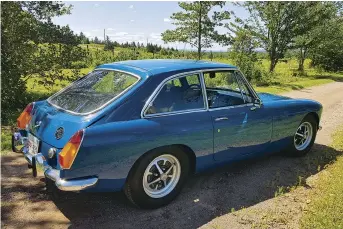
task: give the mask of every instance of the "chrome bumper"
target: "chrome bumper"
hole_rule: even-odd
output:
[[[50,166],[47,162],[44,156],[40,153],[33,155],[29,153],[27,148],[25,145],[21,150],[24,156],[28,163],[28,168],[32,168],[34,177],[38,176],[37,175],[41,177],[45,176],[47,178],[55,182],[56,187],[61,190],[66,191],[79,191],[95,186],[99,179],[94,177],[92,178],[88,178],[84,179],[84,178],[69,180],[62,179],[60,176],[60,170],[55,169]],[[18,141],[22,141],[26,146],[27,138],[22,136],[17,132],[13,132],[13,137]]]
[[[64,191],[79,191],[95,186],[98,181],[98,178],[92,177],[94,178],[79,179],[67,180],[61,178],[60,175],[60,170],[55,169],[50,166],[47,162],[44,156],[40,153],[36,154],[37,155],[32,155],[24,150],[23,154],[29,165],[29,168],[32,168],[35,173],[36,177],[38,175],[39,177],[44,176],[49,179],[55,182],[56,187],[61,190]]]

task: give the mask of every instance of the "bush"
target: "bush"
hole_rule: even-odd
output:
[[[260,62],[250,55],[243,53],[230,52],[230,56],[234,64],[235,65],[241,70],[244,75],[250,82],[255,83],[260,83],[269,78],[269,74],[264,70]]]
[[[73,62],[71,65],[71,68],[74,69],[88,68],[90,66],[84,61],[75,61],[77,62]]]

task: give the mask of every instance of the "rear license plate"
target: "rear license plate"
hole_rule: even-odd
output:
[[[28,150],[30,154],[34,155],[38,153],[39,143],[39,139],[34,136],[33,135],[29,133],[28,136]]]

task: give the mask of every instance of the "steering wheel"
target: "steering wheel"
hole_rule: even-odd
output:
[[[183,97],[187,102],[191,102],[196,101],[200,98],[199,97],[201,90],[201,86],[198,84],[192,84],[190,85],[189,85],[187,89],[184,92]]]

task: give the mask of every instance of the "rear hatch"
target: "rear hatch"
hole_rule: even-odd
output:
[[[63,148],[70,138],[74,134],[79,130],[88,126],[103,116],[106,112],[106,106],[123,94],[138,82],[138,77],[130,74],[114,70],[103,70],[99,69],[92,72],[51,97],[46,101],[36,103],[33,112],[33,116],[30,125],[31,132],[42,141],[56,148]]]
[[[100,118],[98,115],[86,115],[88,116],[74,115],[69,113],[58,109],[51,105],[46,101],[37,102],[33,110],[33,115],[30,124],[29,128],[31,133],[36,136],[39,140],[52,146],[56,148],[63,148],[70,138],[74,134],[79,130],[85,128]]]

